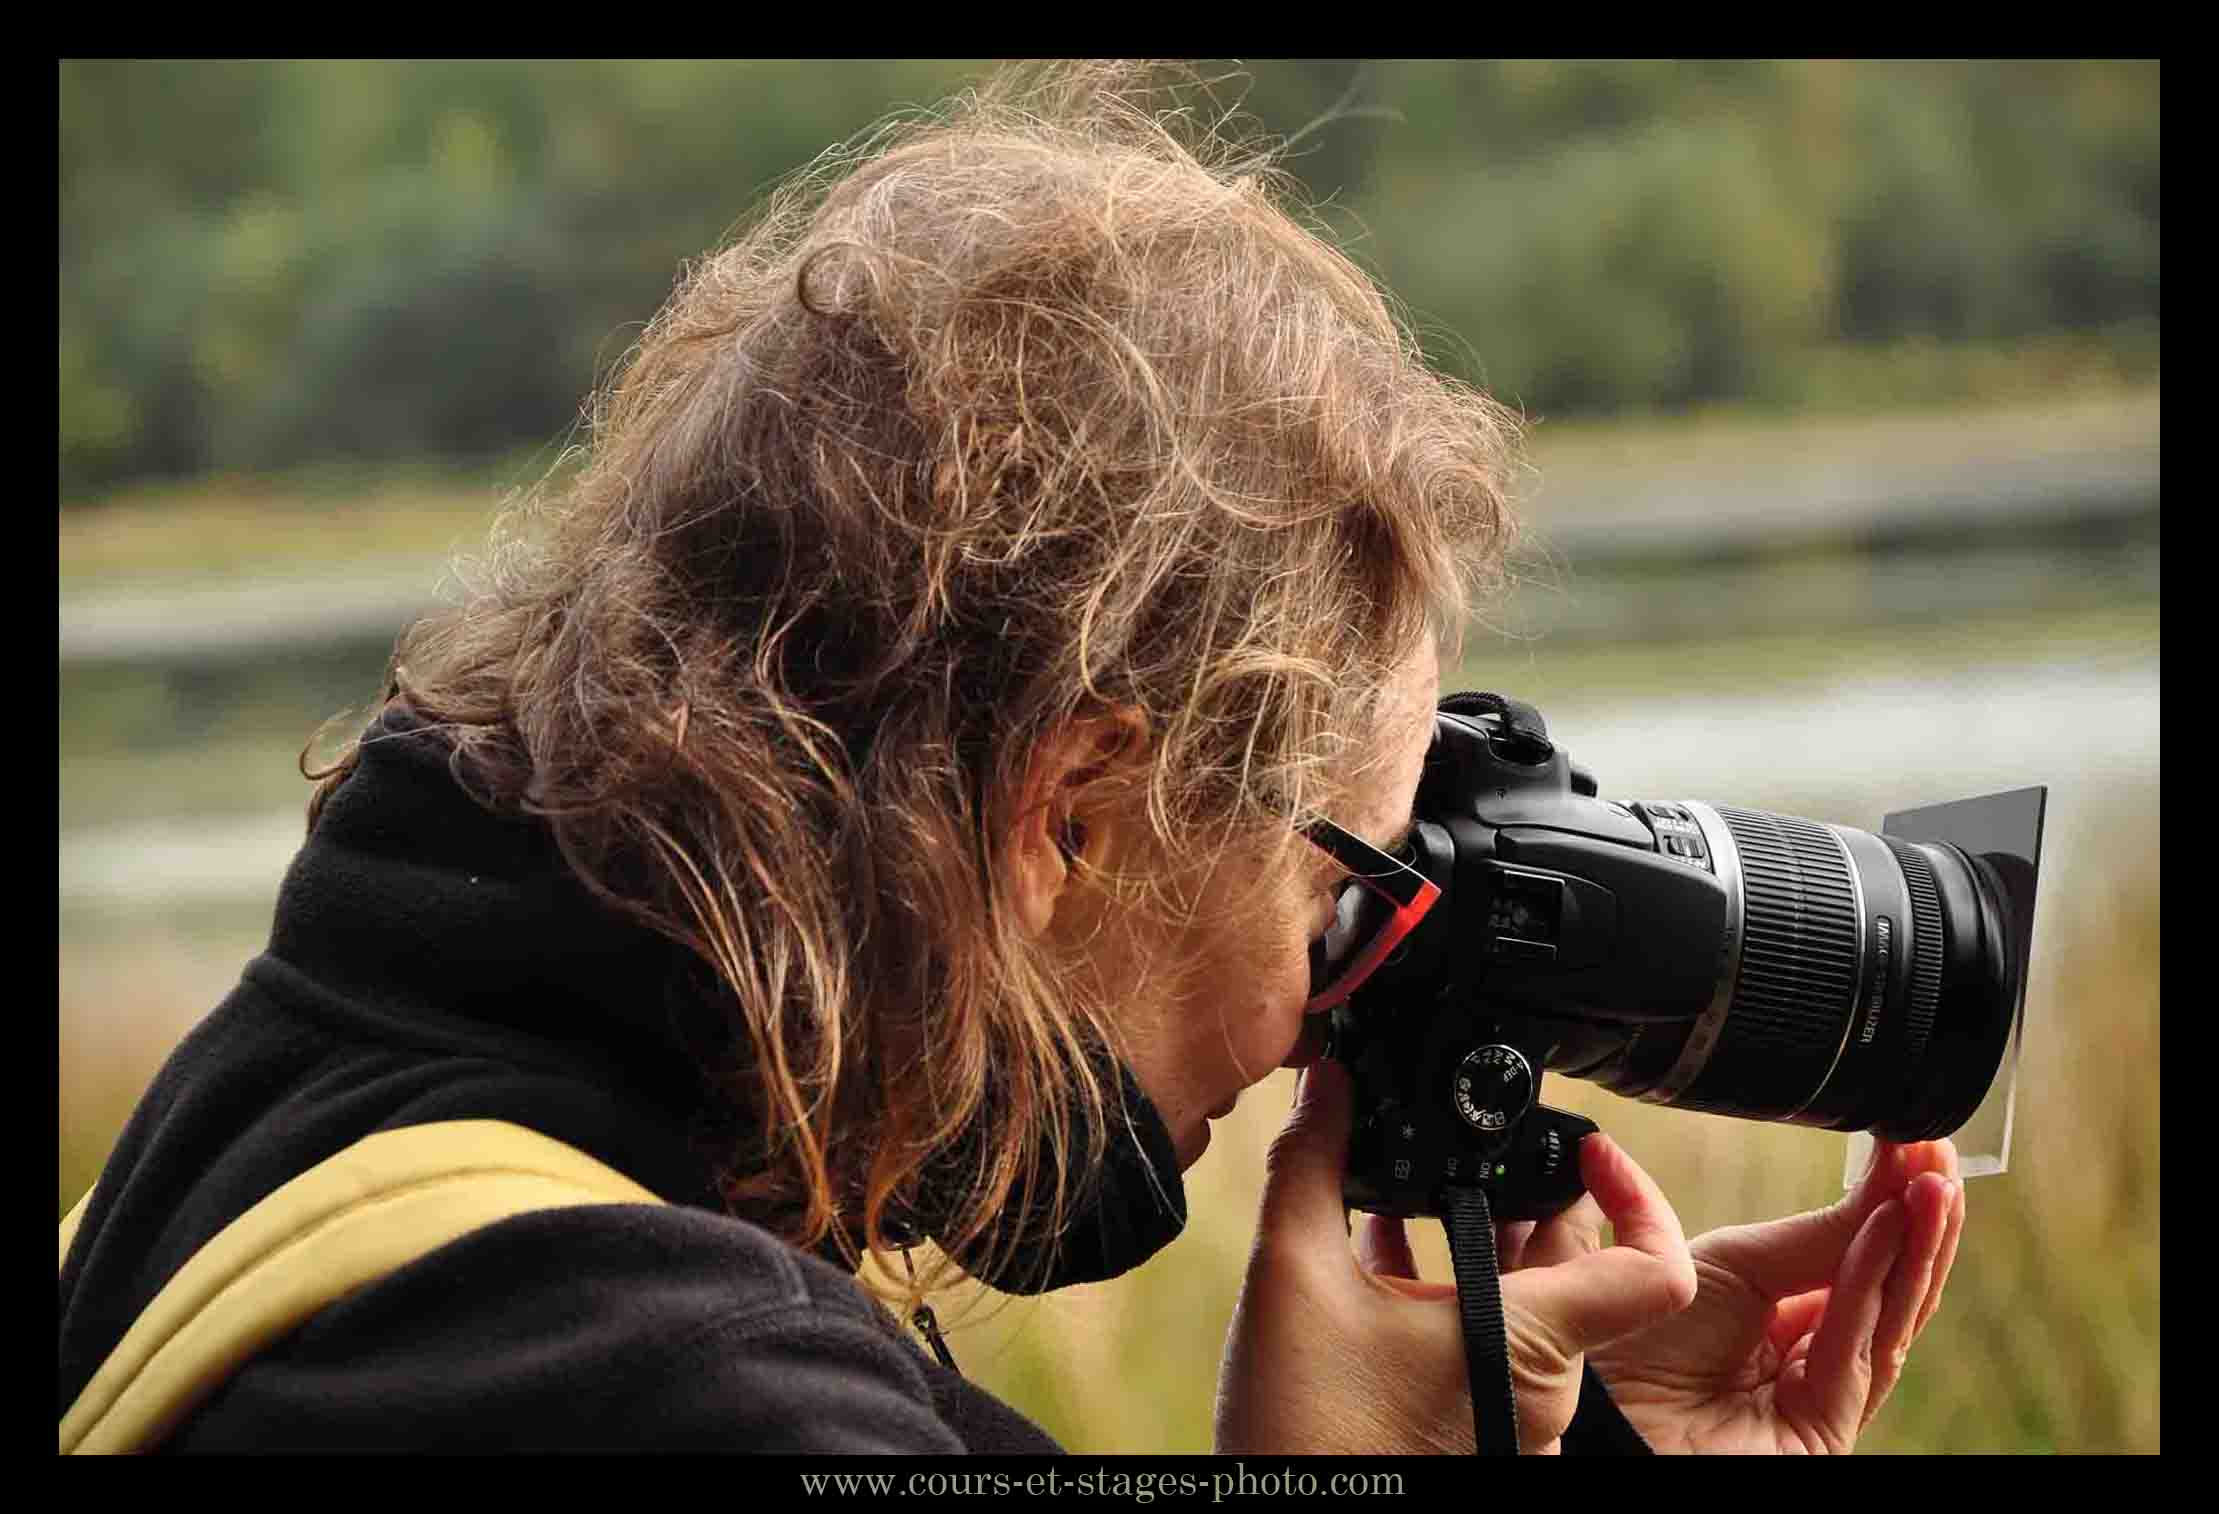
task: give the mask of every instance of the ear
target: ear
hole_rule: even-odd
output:
[[[1005,881],[1023,929],[1035,938],[1047,933],[1059,906],[1066,904],[1078,861],[1100,870],[1126,843],[1127,814],[1097,782],[1120,766],[1135,764],[1148,749],[1146,720],[1134,709],[1076,719],[1057,728],[1033,748],[1018,795],[1014,818],[1000,848]]]

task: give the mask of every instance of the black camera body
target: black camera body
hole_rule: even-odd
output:
[[[1450,1189],[1479,1187],[1497,1220],[1544,1219],[1583,1193],[1576,1150],[1594,1123],[1538,1103],[1543,1072],[1555,1069],[1637,1099],[1747,1118],[1931,1140],[1964,1125],[1994,1082],[2023,999],[2043,790],[2031,790],[2032,836],[1980,852],[1698,801],[1619,803],[1599,798],[1595,779],[1552,742],[1532,707],[1496,694],[1459,694],[1443,702],[1420,785],[1408,861],[1443,890],[1427,918],[1332,1016],[1326,1052],[1350,1066],[1357,1104],[1345,1190],[1349,1206],[1387,1215],[1442,1215]]]

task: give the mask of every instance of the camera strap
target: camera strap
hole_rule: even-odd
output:
[[[1515,1391],[1511,1371],[1492,1216],[1484,1191],[1475,1186],[1450,1188],[1444,1221],[1454,1269],[1473,1409],[1476,1452],[1482,1455],[1516,1455],[1519,1451]]]
[[[1493,715],[1499,717],[1502,727],[1518,737],[1547,748],[1552,748],[1543,718],[1532,704],[1499,693],[1483,692],[1461,692],[1444,697],[1437,707],[1445,713],[1460,715]]]

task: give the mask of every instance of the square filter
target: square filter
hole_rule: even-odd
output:
[[[2043,823],[2047,789],[2038,785],[1890,814],[1883,822],[1880,833],[1909,841],[1946,843],[1987,864],[1981,875],[2000,893],[2010,941],[2012,1024],[2002,1060],[1986,1095],[1967,1122],[1950,1136],[1959,1151],[1962,1177],[1994,1175],[2007,1171],[2020,1054],[2025,1033],[2025,1006]],[[1869,1167],[1876,1144],[1870,1132],[1849,1135],[1843,1177],[1844,1188],[1854,1187]]]

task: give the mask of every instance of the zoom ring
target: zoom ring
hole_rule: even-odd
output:
[[[1892,850],[1903,872],[1910,900],[1912,951],[1912,975],[1906,1011],[1906,1039],[1903,1066],[1918,1068],[1935,1023],[1942,972],[1941,949],[1943,930],[1939,891],[1928,859],[1916,848],[1884,834],[1880,838]]]
[[[1715,806],[1739,850],[1744,894],[1744,924],[1739,971],[1725,1025],[1709,1063],[1677,1105],[1761,1119],[1784,1117],[1803,1105],[1823,1082],[1835,1060],[1851,1013],[1858,965],[1858,913],[1848,857],[1826,827],[1794,817]]]

